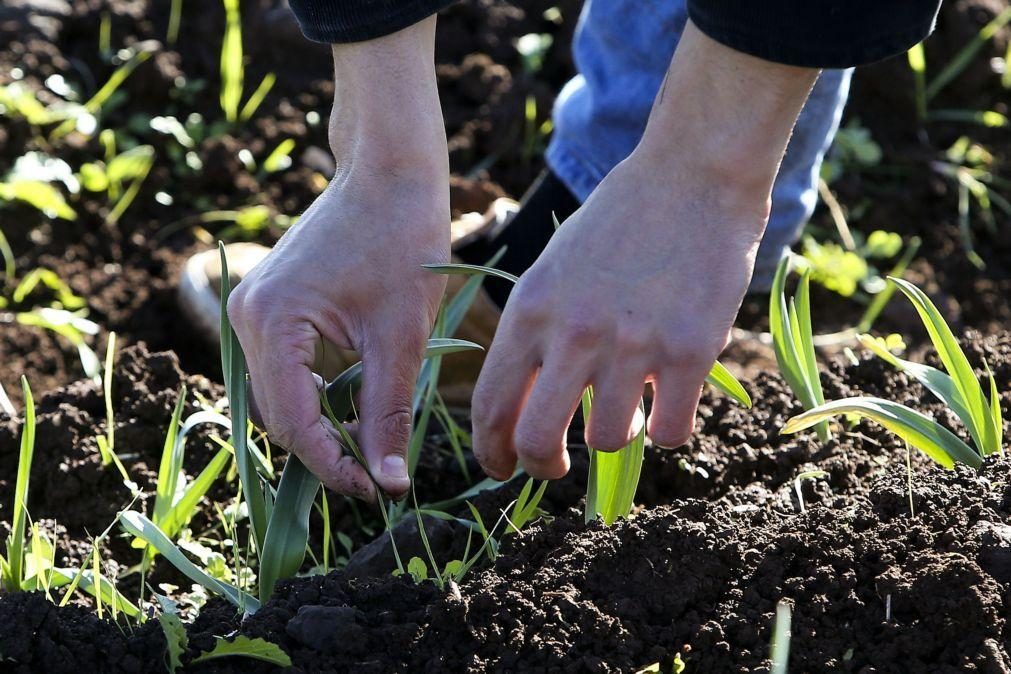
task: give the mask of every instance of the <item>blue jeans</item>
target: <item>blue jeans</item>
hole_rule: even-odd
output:
[[[587,0],[577,26],[573,49],[579,74],[565,85],[554,107],[554,134],[545,157],[551,169],[582,202],[610,170],[632,152],[642,135],[653,103],[688,18],[684,0]],[[851,70],[824,70],[799,117],[773,189],[771,215],[757,258],[752,290],[767,290],[780,257],[797,238],[816,205],[818,178],[822,160],[837,130],[848,93]]]

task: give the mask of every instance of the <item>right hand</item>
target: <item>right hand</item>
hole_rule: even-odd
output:
[[[405,454],[412,425],[412,395],[425,348],[445,289],[445,278],[422,268],[423,264],[449,261],[448,153],[433,72],[434,17],[398,33],[368,42],[334,47],[336,90],[330,134],[338,171],[329,186],[230,295],[227,312],[247,359],[253,396],[260,418],[272,441],[296,454],[329,488],[346,495],[375,498],[374,485],[363,467],[342,448],[335,430],[321,413],[318,379],[311,370],[318,338],[359,353],[364,364],[357,437],[377,485],[394,499],[404,496],[410,486]]]

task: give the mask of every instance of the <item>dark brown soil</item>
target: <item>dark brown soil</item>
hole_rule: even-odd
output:
[[[1008,671],[1005,598],[1011,589],[1011,493],[1006,479],[1011,462],[994,456],[981,472],[942,470],[915,453],[911,478],[905,469],[905,446],[871,423],[861,423],[822,446],[812,434],[780,437],[777,430],[798,408],[779,378],[768,374],[749,386],[757,405],[750,413],[712,394],[706,394],[696,438],[683,449],[649,451],[638,499],[645,506],[632,519],[610,528],[583,525],[577,506],[584,478],[581,471],[549,487],[553,518],[535,523],[521,535],[505,537],[500,558],[490,567],[476,568],[455,592],[384,575],[370,580],[338,573],[283,582],[271,602],[243,623],[222,602],[212,602],[190,628],[192,651],[212,646],[212,636],[236,631],[280,643],[301,671],[628,671],[681,654],[693,672],[765,672],[774,606],[784,598],[795,607],[790,660],[795,671]],[[30,670],[70,671],[59,655],[83,639],[109,639],[124,662],[113,666],[104,654],[88,650],[74,661],[109,671],[136,671],[137,662],[158,662],[161,646],[155,627],[148,625],[125,641],[119,628],[81,611],[54,611],[43,599],[21,596],[0,601],[0,652]],[[963,434],[958,422],[917,385],[874,359],[834,368],[824,376],[827,396],[877,394],[914,406]],[[1011,333],[967,340],[971,359],[990,361],[1002,391],[1011,390]],[[484,493],[476,502],[489,518],[508,504],[512,491]],[[443,563],[459,552],[462,531],[445,535],[436,553]],[[796,497],[796,475],[815,469],[827,475],[801,483],[804,505]],[[213,671],[249,670],[250,662],[219,664]],[[26,624],[33,625],[34,640],[22,640]]]
[[[235,631],[276,641],[292,656],[299,671],[566,671],[625,672],[681,655],[692,672],[765,672],[774,606],[784,598],[794,606],[792,671],[906,672],[1011,672],[1004,600],[1011,591],[1011,523],[1006,459],[991,459],[982,472],[945,472],[914,453],[911,514],[903,445],[872,423],[841,431],[824,446],[811,435],[779,436],[778,429],[800,408],[773,370],[768,348],[753,342],[733,347],[724,360],[755,375],[748,384],[757,407],[749,412],[710,392],[703,398],[697,435],[682,449],[648,451],[635,518],[611,528],[583,524],[578,508],[585,481],[585,455],[573,448],[573,472],[550,487],[543,506],[553,516],[506,540],[496,564],[475,568],[456,593],[391,577],[383,549],[362,571],[289,580],[257,615],[241,623],[228,605],[212,600],[190,626],[191,655]],[[152,493],[169,414],[181,383],[213,400],[220,396],[218,354],[183,318],[175,303],[176,275],[188,255],[212,243],[191,228],[165,229],[203,211],[264,204],[274,213],[296,215],[314,199],[332,169],[325,148],[331,72],[327,49],[302,39],[285,8],[270,0],[243,2],[248,84],[275,70],[279,81],[250,123],[202,140],[195,149],[205,168],[191,172],[174,160],[168,138],[142,129],[133,137],[155,146],[158,159],[136,202],[116,227],[107,225],[105,200],[89,194],[70,198],[79,219],[50,221],[26,206],[4,205],[2,226],[16,254],[19,276],[39,266],[56,270],[88,302],[89,316],[103,328],[94,348],[102,354],[109,330],[123,342],[114,382],[117,446],[133,480]],[[880,169],[847,175],[833,186],[859,232],[886,229],[925,240],[908,276],[929,292],[955,327],[976,329],[966,338],[973,363],[988,358],[1002,391],[1011,391],[1011,255],[1006,216],[996,211],[996,229],[973,228],[985,271],[974,268],[962,250],[953,185],[927,166],[961,134],[970,134],[995,154],[994,175],[1009,178],[1007,131],[915,121],[905,60],[900,58],[859,71],[847,115],[862,119],[886,152]],[[521,194],[543,166],[539,156],[524,153],[527,97],[536,101],[539,120],[546,119],[557,90],[573,72],[569,48],[580,0],[562,0],[559,24],[544,17],[544,3],[465,0],[445,12],[439,24],[438,75],[450,144],[453,213],[481,210],[496,196]],[[65,341],[0,314],[0,379],[19,406],[18,376],[27,374],[39,399],[39,431],[28,510],[58,537],[58,564],[78,564],[87,552],[86,535],[101,532],[131,498],[113,468],[101,466],[94,438],[105,430],[101,389],[81,378],[76,352]],[[0,84],[16,65],[34,88],[57,72],[91,94],[114,69],[95,47],[102,16],[108,14],[114,47],[164,39],[168,2],[100,0],[36,3],[14,0],[0,8]],[[0,596],[0,672],[163,671],[164,641],[156,623],[124,629],[79,606],[57,609],[40,594]],[[107,112],[105,125],[127,130],[138,116],[202,114],[209,125],[217,120],[218,51],[223,20],[220,4],[184,2],[184,37],[175,48],[162,48],[122,86],[129,102]],[[961,435],[959,422],[918,385],[872,359],[855,366],[834,364],[823,376],[828,399],[862,393],[882,396],[924,410]],[[1005,4],[997,0],[947,1],[926,54],[933,74]],[[1005,51],[1007,28],[936,101],[936,107],[1007,110],[1007,97],[987,64]],[[433,434],[419,472],[418,499],[432,501],[454,496],[468,485],[454,459]],[[10,519],[20,426],[0,417],[0,535]],[[863,307],[816,288],[814,310],[819,333],[851,326]],[[245,148],[259,159],[286,137],[296,139],[293,168],[267,177],[248,172],[237,156]],[[5,119],[0,129],[0,176],[27,150],[43,149],[26,123]],[[526,73],[514,39],[534,31],[555,37],[541,72]],[[878,325],[920,343],[923,332],[902,298],[896,298]],[[333,500],[332,527],[352,534],[356,550],[370,538],[345,501]],[[462,554],[466,534],[449,524],[433,537],[442,563]],[[519,483],[473,499],[488,521],[512,501]],[[102,154],[94,139],[51,150],[75,167]],[[203,467],[216,445],[199,432],[188,442],[187,473]],[[105,552],[113,573],[138,559],[125,538],[113,538]],[[765,328],[766,298],[750,298],[739,324],[754,331]],[[258,670],[257,662],[227,661],[204,671]],[[51,297],[39,290],[9,312],[47,304]],[[207,83],[190,95],[172,93],[179,78]],[[181,579],[163,562],[150,584]],[[252,237],[269,245],[281,232],[273,226]],[[796,484],[797,474],[818,470],[826,476]],[[209,496],[219,504],[233,495],[223,486]],[[153,199],[162,190],[174,198],[166,207]],[[814,224],[830,230],[828,215],[817,213]]]

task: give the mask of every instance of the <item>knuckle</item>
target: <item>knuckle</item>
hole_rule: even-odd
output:
[[[386,439],[392,444],[400,444],[406,441],[410,434],[413,417],[408,407],[398,407],[396,409],[382,413],[376,420],[375,427],[380,437]]]
[[[517,454],[528,460],[532,460],[539,463],[548,461],[553,458],[558,452],[557,442],[552,442],[549,434],[538,429],[518,429],[514,436],[514,444]]]
[[[618,352],[624,354],[642,354],[650,351],[656,346],[656,339],[643,330],[631,328],[627,329],[619,330],[614,340],[615,347]]]
[[[585,311],[574,311],[564,318],[560,328],[560,333],[563,344],[576,348],[596,345],[604,341],[609,332],[602,321],[598,320],[591,314]]]

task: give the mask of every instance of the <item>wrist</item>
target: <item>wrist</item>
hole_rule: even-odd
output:
[[[355,166],[398,174],[403,170],[448,171],[446,138],[436,82],[434,59],[435,16],[395,33],[367,42],[333,45],[335,93],[329,128],[330,145],[340,172]]]
[[[769,193],[797,117],[818,75],[817,70],[773,63],[736,51],[711,39],[689,22],[672,62],[668,75],[657,98],[642,140],[634,152],[657,169],[672,161],[689,160],[696,171],[718,181],[730,191]]]

